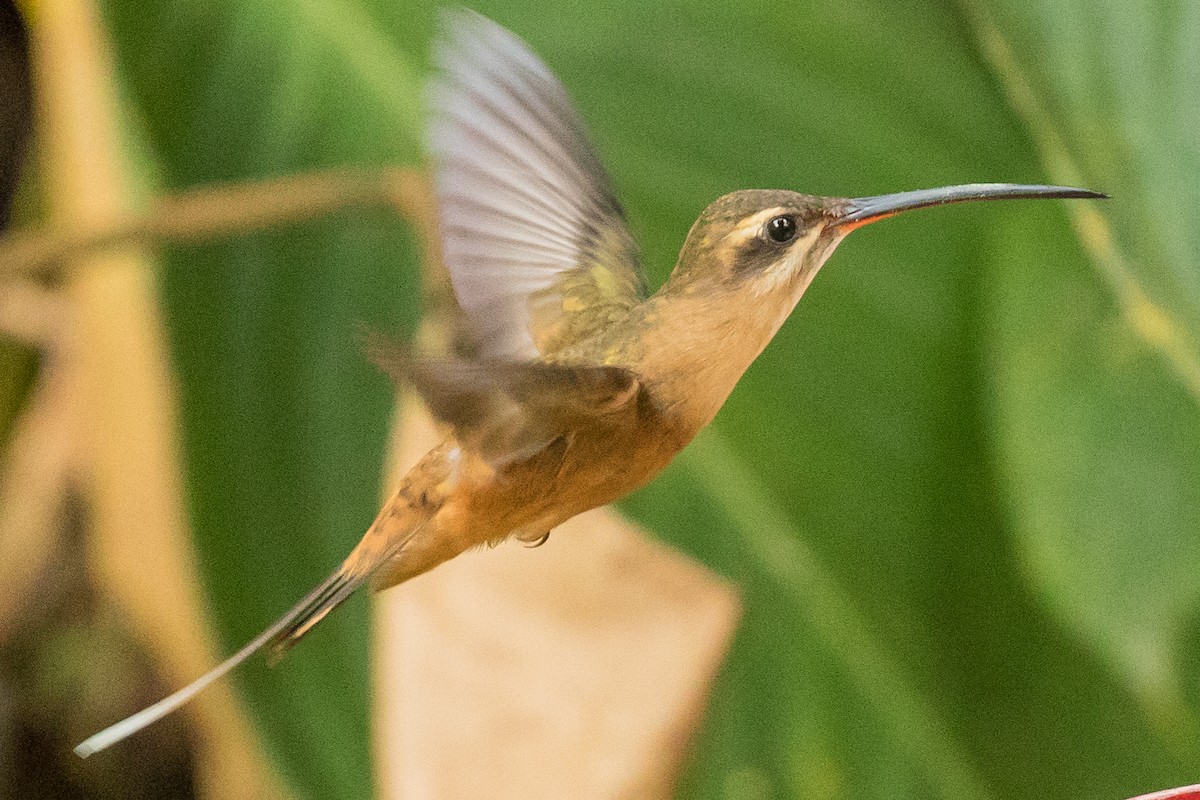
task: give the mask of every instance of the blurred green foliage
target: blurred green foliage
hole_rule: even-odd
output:
[[[1200,762],[1197,533],[1200,528],[1200,332],[1199,225],[1200,11],[1189,3],[1031,0],[818,0],[792,5],[761,2],[534,4],[512,0],[478,8],[530,41],[575,97],[626,203],[653,279],[665,278],[692,219],[716,195],[738,188],[790,188],[826,195],[860,195],[961,182],[1070,180],[1113,193],[1084,242],[1059,204],[981,205],[918,213],[854,234],[835,257],[707,434],[658,481],[624,506],[659,535],[740,582],[747,614],[682,794],[697,797],[1116,797],[1192,780]],[[182,396],[192,513],[212,600],[227,649],[247,639],[335,566],[374,513],[391,390],[355,352],[356,322],[409,331],[416,322],[417,264],[407,231],[383,214],[346,216],[169,255],[162,278]],[[106,2],[123,80],[167,189],[344,164],[419,163],[421,80],[436,10],[427,2]],[[327,623],[268,682],[254,664],[237,676],[275,757],[300,797],[366,797],[369,793],[367,628],[361,599]],[[1135,307],[1128,305],[1130,285],[1154,307]]]

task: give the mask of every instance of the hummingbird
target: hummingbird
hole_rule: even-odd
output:
[[[950,203],[1017,198],[1105,198],[1105,194],[1072,187],[1011,184],[972,184],[855,198],[821,197],[784,190],[738,190],[714,200],[692,225],[669,279],[650,295],[636,246],[611,183],[562,84],[521,39],[480,14],[461,9],[443,12],[431,89],[428,146],[432,160],[443,259],[472,345],[460,354],[424,357],[399,344],[376,339],[368,345],[372,358],[395,378],[412,386],[448,433],[403,477],[357,546],[331,575],[245,647],[182,690],[85,740],[75,751],[84,758],[136,732],[179,707],[261,648],[278,657],[364,584],[378,591],[404,582],[470,549],[514,538],[534,545],[544,543],[557,525],[584,511],[616,500],[649,482],[713,419],[742,375],[783,325],[826,260],[851,230],[907,211]]]

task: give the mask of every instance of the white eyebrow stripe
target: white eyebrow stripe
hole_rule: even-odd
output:
[[[754,237],[758,236],[766,222],[774,217],[790,213],[789,209],[785,207],[776,207],[758,212],[745,220],[730,234],[730,238],[740,243]]]

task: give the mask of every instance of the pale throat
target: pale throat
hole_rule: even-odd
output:
[[[842,235],[820,240],[820,228],[806,234],[791,250],[795,255],[736,285],[711,294],[703,291],[673,297],[657,311],[650,336],[657,341],[643,351],[646,373],[655,377],[689,425],[697,431],[715,416],[748,367],[767,346],[799,302],[820,267],[841,241]]]
[[[750,292],[757,302],[745,304],[750,307],[757,306],[757,313],[767,325],[759,333],[764,339],[754,357],[763,349],[776,334],[794,310],[822,266],[844,237],[844,233],[828,236],[824,225],[816,225],[795,242],[789,250],[789,255],[747,281]]]

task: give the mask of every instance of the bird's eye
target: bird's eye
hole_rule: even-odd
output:
[[[780,244],[788,242],[795,238],[798,230],[798,226],[795,217],[790,215],[781,215],[771,219],[766,223],[765,232],[769,239]]]

